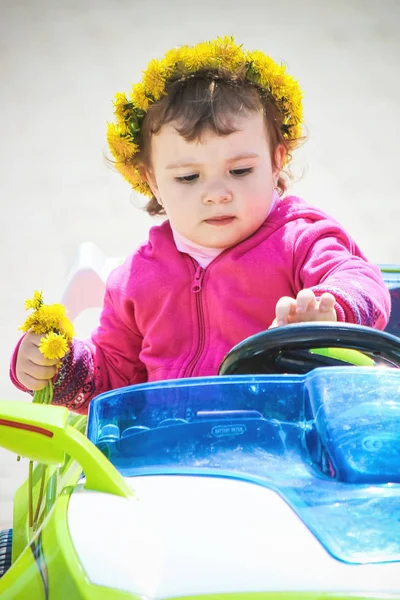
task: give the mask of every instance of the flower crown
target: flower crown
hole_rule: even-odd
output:
[[[169,50],[162,60],[150,60],[141,82],[133,85],[129,99],[122,93],[117,93],[114,102],[116,123],[108,123],[107,138],[111,153],[115,160],[117,169],[137,192],[152,197],[152,192],[132,159],[139,151],[139,134],[144,117],[150,106],[168,93],[168,83],[188,76],[202,70],[210,70],[230,72],[234,74],[244,72],[245,79],[271,94],[282,115],[282,132],[285,139],[298,139],[301,134],[302,112],[302,93],[298,82],[286,72],[285,65],[279,65],[261,51],[246,51],[236,44],[233,37],[228,36],[207,42],[203,42],[191,47],[185,46]]]

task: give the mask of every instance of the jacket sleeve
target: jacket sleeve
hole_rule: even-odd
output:
[[[71,351],[65,358],[54,385],[54,404],[61,404],[76,412],[87,413],[89,401],[100,393],[133,384],[142,383],[147,380],[147,373],[144,365],[140,359],[142,344],[142,337],[136,325],[134,303],[129,297],[129,274],[123,265],[111,274],[107,282],[105,297],[99,325],[87,341],[74,340]]]
[[[137,328],[134,313],[134,304],[128,297],[127,292],[128,278],[121,267],[111,274],[107,283],[105,297],[99,325],[88,340],[82,341],[74,338],[70,351],[64,358],[60,369],[53,381],[54,389],[53,404],[65,406],[76,412],[86,414],[90,400],[99,393],[133,384],[145,382],[147,378],[147,373],[144,365],[139,358],[142,345],[142,337]],[[17,381],[15,373],[15,365],[19,344],[16,348],[11,362],[10,375],[13,382],[19,389],[30,392]]]
[[[311,288],[318,297],[325,292],[331,292],[336,297],[336,309],[338,320],[372,327],[383,330],[388,322],[390,311],[390,294],[384,282],[379,268],[369,262],[352,239],[339,225],[329,219],[312,222],[306,222],[302,228],[297,234],[294,244],[294,254],[293,259],[296,291],[306,288]]]

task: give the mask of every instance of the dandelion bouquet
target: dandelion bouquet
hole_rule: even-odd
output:
[[[65,308],[62,304],[44,305],[42,292],[35,291],[33,298],[25,301],[25,310],[34,310],[26,319],[24,323],[20,328],[23,332],[31,332],[37,335],[44,335],[40,340],[39,350],[45,358],[53,360],[58,360],[61,367],[61,359],[68,353],[74,333],[73,325],[67,317]],[[53,387],[51,379],[44,389],[34,392],[33,402],[48,404],[52,401],[53,395]]]
[[[20,328],[24,332],[30,332],[37,335],[43,335],[40,339],[39,350],[45,358],[59,361],[58,365],[61,366],[61,359],[68,353],[74,332],[72,324],[66,315],[65,307],[60,304],[44,305],[42,292],[35,291],[33,298],[25,301],[26,310],[33,310]],[[29,461],[28,491],[28,522],[30,527],[36,530],[40,523],[39,515],[45,491],[46,465],[41,465],[40,487],[35,510],[33,499],[34,478],[33,473],[33,461]],[[50,379],[45,388],[34,392],[33,399],[34,403],[50,404],[53,398],[53,385]]]

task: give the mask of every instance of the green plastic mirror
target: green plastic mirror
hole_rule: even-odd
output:
[[[59,442],[57,434],[66,432],[68,420],[68,409],[60,407],[51,407],[43,405],[35,405],[22,402],[0,401],[0,445],[5,448],[15,453],[46,465],[59,465],[63,463],[65,455],[65,451]]]

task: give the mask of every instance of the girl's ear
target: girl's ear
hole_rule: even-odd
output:
[[[148,184],[154,196],[160,204],[160,195],[156,179],[153,172],[150,168],[140,167],[140,172],[142,176],[146,181]]]
[[[283,167],[286,156],[286,151],[285,147],[281,144],[279,144],[275,149],[274,154],[273,167],[273,173],[276,178],[279,178],[279,174]]]

